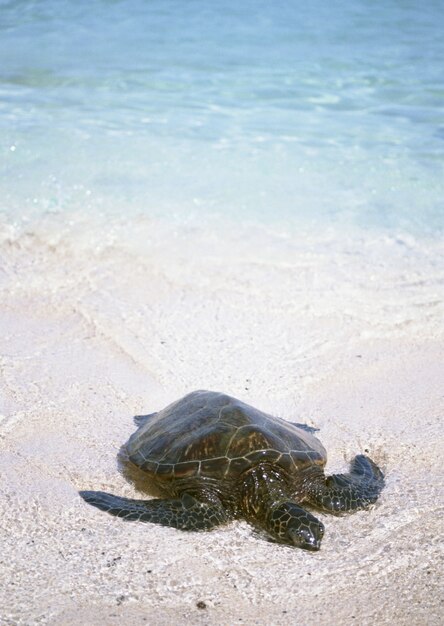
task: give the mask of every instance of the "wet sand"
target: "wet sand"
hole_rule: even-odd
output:
[[[100,224],[77,217],[70,222],[53,217],[19,230],[1,225],[0,298],[0,504],[1,510],[0,623],[9,624],[293,624],[440,624],[444,616],[442,580],[443,471],[442,467],[444,395],[443,254],[437,242],[419,242],[407,237],[312,235],[298,236],[246,226],[181,227],[155,222]],[[315,554],[266,542],[245,523],[239,521],[208,533],[188,534],[171,529],[117,520],[85,504],[76,493],[80,489],[103,489],[119,495],[141,497],[118,471],[116,453],[134,429],[132,415],[154,411],[197,387],[222,390],[277,416],[315,426],[329,456],[327,471],[343,471],[355,454],[366,451],[385,472],[387,485],[377,504],[369,510],[342,516],[321,515],[327,531],[320,552]]]

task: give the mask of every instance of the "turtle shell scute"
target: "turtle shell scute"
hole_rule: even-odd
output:
[[[144,470],[154,478],[165,481],[197,476],[215,479],[234,478],[260,462],[264,462],[278,466],[290,473],[304,468],[314,463],[325,464],[326,454],[322,445],[313,435],[282,419],[271,416],[225,394],[198,390],[168,406],[142,423],[126,444],[126,453],[130,462]]]

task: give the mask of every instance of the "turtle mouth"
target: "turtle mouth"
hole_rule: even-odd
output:
[[[289,532],[291,540],[294,546],[309,551],[318,551],[321,546],[321,540],[306,532],[298,530],[290,530]]]
[[[305,550],[314,552],[319,551],[319,550],[321,546],[321,542],[319,541],[315,541],[312,543],[306,543],[299,545],[299,547]]]

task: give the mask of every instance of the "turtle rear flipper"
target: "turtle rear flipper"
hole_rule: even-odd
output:
[[[207,530],[226,522],[228,518],[221,504],[214,502],[209,503],[200,501],[188,494],[184,494],[180,499],[161,499],[141,500],[129,499],[98,491],[80,491],[79,493],[85,501],[102,510],[126,520],[149,522],[184,530]]]
[[[384,475],[377,465],[368,457],[364,455],[357,455],[353,461],[349,473],[332,475],[326,478],[324,484],[316,484],[313,490],[310,490],[310,502],[322,509],[331,512],[350,511],[366,507],[375,502],[384,486]]]

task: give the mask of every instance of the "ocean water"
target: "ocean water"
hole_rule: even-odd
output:
[[[443,233],[444,161],[444,6],[441,0],[430,0],[426,6],[414,0],[295,1],[173,0],[101,0],[75,2],[67,0],[0,0],[0,178],[3,221],[18,222],[52,214],[115,217],[126,222],[140,216],[186,221],[221,216],[237,223],[244,221],[312,227],[316,230],[353,228],[419,235]]]

